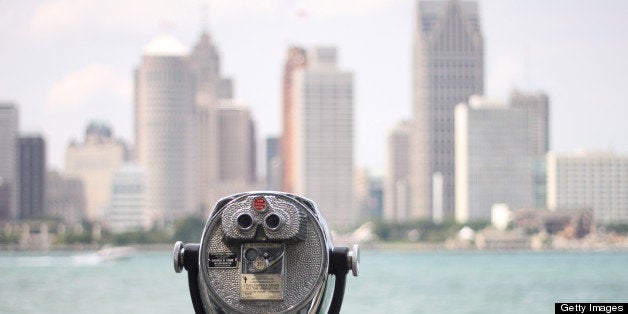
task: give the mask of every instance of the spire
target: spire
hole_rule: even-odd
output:
[[[208,33],[209,31],[209,0],[205,0],[201,6],[201,29],[203,33]]]

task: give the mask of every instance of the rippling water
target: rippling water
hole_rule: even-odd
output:
[[[362,253],[361,273],[359,278],[349,277],[342,313],[553,313],[554,302],[628,302],[628,252],[407,252],[367,251]],[[188,293],[187,276],[173,272],[171,252],[138,252],[129,260],[101,264],[90,255],[67,252],[33,253],[16,253],[0,252],[0,313],[193,313]]]

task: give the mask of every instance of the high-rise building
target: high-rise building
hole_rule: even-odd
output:
[[[530,131],[531,131],[532,146],[535,154],[544,158],[545,154],[550,150],[550,116],[549,97],[543,93],[527,93],[517,90],[513,90],[510,95],[509,100],[510,105],[514,108],[519,108],[526,111],[531,119]]]
[[[357,211],[354,205],[353,144],[353,78],[352,73],[338,69],[336,61],[336,48],[318,47],[306,52],[307,65],[292,70],[290,78],[286,78],[290,85],[283,87],[287,94],[283,96],[289,98],[290,113],[284,119],[284,136],[282,147],[285,153],[284,163],[291,163],[291,167],[284,167],[284,184],[292,184],[291,191],[311,199],[319,205],[326,219],[333,228],[351,225],[357,221]],[[292,52],[297,50],[290,49],[288,59],[293,57]]]
[[[252,183],[257,181],[256,166],[256,137],[255,126],[251,116],[250,110],[244,104],[231,100],[221,100],[217,109],[219,148],[218,150],[220,167],[219,172],[219,179],[221,183],[239,181],[241,182]]]
[[[262,188],[257,176],[257,167],[256,163],[257,151],[255,126],[249,108],[242,103],[231,99],[221,99],[216,109],[217,125],[217,143],[219,171],[217,179],[212,186],[208,194],[209,200],[208,204],[214,205],[221,198],[231,194],[252,190],[258,190]]]
[[[132,164],[124,164],[115,172],[112,179],[111,192],[111,203],[106,214],[106,225],[109,230],[116,233],[150,229],[152,225],[152,217],[147,213],[144,204],[144,187],[143,174],[141,169],[138,165]]]
[[[196,186],[198,190],[196,203],[203,208],[209,205],[211,193],[216,193],[215,188],[218,181],[221,169],[219,159],[219,142],[217,112],[218,103],[219,99],[232,99],[232,84],[230,79],[222,77],[220,66],[220,56],[208,32],[202,32],[200,37],[189,57],[189,68],[193,77],[196,129],[195,149],[196,157]]]
[[[403,222],[407,221],[411,218],[409,210],[410,204],[410,193],[408,183],[408,175],[410,167],[410,150],[412,129],[412,125],[410,121],[402,121],[391,130],[387,138],[387,168],[384,186],[384,203],[383,218],[388,221],[395,222]]]
[[[44,217],[45,204],[46,166],[46,143],[42,136],[23,136],[19,138],[19,158],[18,162],[19,180],[19,220],[38,218]]]
[[[168,222],[196,210],[196,184],[198,177],[194,169],[196,167],[195,150],[196,125],[194,93],[194,77],[188,65],[188,52],[186,47],[172,37],[163,35],[156,38],[144,47],[142,60],[135,72],[135,130],[138,162],[144,171],[145,179],[145,206],[152,214],[161,216],[160,222]]]
[[[589,209],[593,211],[596,223],[607,224],[628,223],[628,155],[609,152],[593,152],[581,151],[575,153],[561,154],[552,152],[547,154],[547,208],[553,211],[564,209],[569,210]]]
[[[136,71],[136,139],[139,163],[143,169],[145,181],[145,206],[155,214],[162,215],[164,222],[170,222],[181,216],[206,210],[218,199],[228,194],[251,188],[251,182],[256,182],[255,166],[256,146],[253,123],[248,110],[234,109],[232,80],[222,76],[218,51],[208,31],[203,31],[197,43],[191,52],[175,39],[167,36],[159,36],[145,48],[142,63]],[[247,155],[232,154],[234,150],[240,149],[247,144]],[[236,138],[234,143],[228,141],[246,131],[246,138]],[[246,158],[246,167],[240,162]],[[238,125],[245,128],[235,130]]]
[[[100,221],[102,218],[103,210],[109,206],[111,192],[111,181],[114,173],[121,166],[125,159],[126,155],[126,147],[121,141],[114,139],[109,125],[103,122],[97,121],[93,121],[86,127],[84,143],[79,143],[73,142],[66,148],[65,163],[65,168],[67,176],[80,178],[83,182],[85,191],[86,209],[86,218],[91,221]]]
[[[546,191],[546,176],[545,155],[550,149],[550,114],[549,97],[543,93],[525,93],[521,91],[515,90],[510,93],[509,102],[512,107],[527,111],[531,121],[530,129],[533,149],[536,157],[534,166],[535,196],[535,207],[540,208],[545,207],[547,198]]]
[[[506,204],[511,208],[534,208],[536,204],[536,197],[535,165],[545,152],[539,152],[537,144],[547,138],[547,134],[538,134],[534,128],[540,124],[538,120],[546,121],[545,117],[534,114],[534,110],[524,103],[509,103],[484,99],[478,96],[472,96],[468,103],[462,103],[456,107],[455,149],[456,161],[456,221],[463,223],[480,220],[489,221],[491,217],[491,209],[494,204]]]
[[[279,137],[267,137],[266,142],[266,187],[267,190],[279,191],[283,188],[281,183],[282,177],[281,173],[282,169],[281,152],[281,141]]]
[[[454,109],[457,104],[467,101],[470,96],[476,94],[483,94],[484,87],[483,40],[477,2],[452,0],[448,1],[419,1],[414,46],[413,91],[414,105],[414,127],[409,178],[411,202],[409,218],[430,218],[441,219],[454,213],[455,186],[454,125]]]
[[[12,220],[17,218],[18,191],[17,162],[18,124],[18,111],[14,104],[8,103],[0,103],[0,221],[5,221]]]
[[[46,207],[45,211],[48,216],[60,218],[64,223],[72,225],[81,223],[86,217],[86,206],[85,191],[83,181],[79,178],[75,177],[71,177],[66,174],[62,174],[55,171],[49,171],[46,176],[46,199],[45,203]]]
[[[294,76],[296,72],[305,68],[307,64],[307,57],[305,49],[298,47],[289,47],[287,57],[284,67],[283,78],[283,104],[282,108],[283,120],[283,132],[281,140],[281,144],[282,150],[281,154],[282,172],[282,190],[288,192],[295,193],[295,176],[297,164],[295,159],[296,155],[290,148],[299,145],[296,141],[299,126],[295,124],[298,118],[298,113],[296,110],[295,95],[295,85]]]

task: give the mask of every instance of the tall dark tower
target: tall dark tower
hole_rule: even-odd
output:
[[[40,136],[25,136],[19,138],[19,158],[18,163],[19,179],[19,220],[38,218],[42,218],[44,214],[44,208],[46,173],[46,147],[44,139]]]
[[[470,95],[483,94],[484,86],[483,40],[481,30],[477,2],[451,0],[451,1],[419,1],[414,48],[413,91],[414,127],[409,184],[411,197],[410,218],[431,218],[439,220],[446,216],[453,215],[455,206],[455,189],[454,109],[457,104],[467,101]]]

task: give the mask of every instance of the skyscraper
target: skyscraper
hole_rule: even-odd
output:
[[[250,184],[257,181],[256,168],[256,139],[255,126],[252,119],[250,111],[244,104],[236,102],[232,100],[221,100],[217,109],[218,125],[219,151],[218,149],[220,167],[219,172],[219,179],[221,183],[232,182],[239,182]]]
[[[291,107],[284,119],[284,136],[288,135],[282,145],[286,158],[283,163],[293,163],[291,167],[285,167],[284,178],[290,184],[293,192],[312,199],[319,205],[326,219],[332,227],[346,226],[356,222],[357,216],[354,200],[353,175],[353,81],[352,73],[338,69],[336,59],[336,48],[318,47],[307,51],[307,66],[289,67],[284,81],[290,84],[284,86],[285,96],[289,100],[287,104]],[[297,48],[291,48],[287,59],[295,58],[295,51],[304,51]]]
[[[102,218],[103,210],[109,206],[111,191],[111,181],[114,173],[121,166],[125,159],[126,153],[126,148],[123,143],[113,138],[113,134],[109,125],[99,121],[93,121],[86,127],[84,143],[79,143],[73,142],[66,148],[65,161],[65,169],[67,174],[72,177],[80,178],[83,182],[85,192],[86,208],[86,218],[91,221],[100,221]]]
[[[384,211],[383,216],[387,221],[396,222],[404,222],[411,218],[409,214],[410,198],[408,183],[408,175],[410,164],[410,150],[412,126],[411,121],[401,121],[389,134],[387,140],[387,168],[384,186]]]
[[[269,190],[278,191],[282,189],[281,181],[282,177],[281,173],[282,169],[281,156],[281,143],[280,138],[272,136],[266,138],[266,189]]]
[[[509,100],[510,105],[514,108],[519,108],[526,111],[531,119],[530,131],[531,133],[532,145],[535,154],[543,158],[550,148],[550,138],[549,125],[550,118],[549,97],[543,93],[527,93],[517,90],[513,90],[510,95]]]
[[[480,220],[489,221],[491,217],[491,209],[494,204],[503,203],[515,209],[536,207],[535,194],[536,190],[535,171],[536,162],[545,154],[537,152],[536,144],[547,138],[547,134],[537,134],[535,128],[545,119],[533,114],[535,104],[530,104],[533,108],[529,108],[523,103],[511,104],[500,101],[491,101],[474,95],[468,102],[456,106],[456,140],[456,210],[455,214],[456,220],[461,223]]]
[[[306,67],[307,63],[306,51],[302,48],[298,47],[289,47],[287,57],[284,67],[283,80],[283,132],[281,140],[282,151],[281,155],[282,173],[282,189],[287,192],[295,193],[295,183],[296,163],[294,150],[289,149],[299,144],[296,141],[297,134],[299,127],[296,125],[297,115],[296,107],[294,95],[295,91],[294,73]]]
[[[546,206],[547,195],[545,155],[550,149],[550,112],[549,97],[543,93],[526,93],[517,90],[513,90],[510,95],[509,100],[510,105],[514,108],[519,108],[527,112],[531,122],[530,129],[530,137],[532,140],[532,146],[535,156],[534,166],[535,206],[540,208]]]
[[[7,221],[17,218],[18,190],[17,165],[17,151],[16,151],[18,140],[18,111],[14,104],[8,103],[0,103],[0,221]]]
[[[135,70],[135,120],[138,161],[145,174],[145,205],[152,214],[160,215],[166,223],[195,210],[195,183],[197,179],[193,170],[196,165],[194,142],[196,130],[194,92],[194,78],[188,66],[187,48],[173,38],[165,35],[156,38],[144,48],[141,64]]]
[[[433,218],[452,215],[454,211],[455,188],[454,125],[454,108],[458,103],[467,101],[469,96],[483,93],[484,72],[483,67],[483,41],[480,24],[477,2],[451,1],[418,1],[418,18],[416,26],[414,49],[413,89],[414,97],[414,127],[411,160],[412,164],[409,177],[411,201],[410,218]]]
[[[232,98],[232,88],[230,79],[222,77],[220,65],[220,57],[209,33],[205,31],[201,33],[197,43],[189,56],[189,68],[193,78],[196,131],[195,147],[196,161],[196,180],[195,184],[198,190],[196,203],[204,208],[210,205],[210,195],[216,193],[215,187],[218,183],[221,169],[219,151],[219,142],[217,112],[218,103],[219,99]]]
[[[45,204],[46,168],[46,147],[45,140],[40,136],[23,136],[19,138],[19,158],[18,162],[19,180],[19,219],[23,220],[25,219],[42,218],[44,214]]]
[[[262,189],[257,177],[257,166],[256,161],[257,155],[256,132],[251,113],[248,107],[241,102],[230,99],[223,99],[218,102],[215,114],[217,123],[216,133],[217,143],[217,151],[219,170],[207,196],[208,202],[211,207],[219,200],[225,196],[246,191]]]

